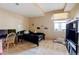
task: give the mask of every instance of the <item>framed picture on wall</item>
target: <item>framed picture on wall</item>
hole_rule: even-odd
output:
[[[40,29],[40,27],[37,27],[37,29]]]

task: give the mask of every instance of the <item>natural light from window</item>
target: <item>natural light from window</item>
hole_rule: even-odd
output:
[[[50,18],[53,19],[61,19],[59,20],[63,19],[67,19],[68,17],[68,13],[55,13],[57,14],[52,14],[54,15]]]
[[[54,30],[57,31],[65,31],[66,29],[66,21],[54,21]]]

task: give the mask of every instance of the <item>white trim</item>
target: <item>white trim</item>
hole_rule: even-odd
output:
[[[76,19],[71,19],[73,20],[69,19],[68,19],[66,24],[68,24],[77,20],[78,20],[78,18]]]

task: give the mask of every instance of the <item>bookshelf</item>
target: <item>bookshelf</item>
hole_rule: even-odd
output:
[[[70,55],[77,55],[78,54],[78,50],[79,46],[78,48],[79,44],[79,37],[78,39],[79,35],[78,36],[79,32],[78,30],[79,30],[78,26],[79,28],[79,19],[74,20],[76,21],[71,21],[66,24],[66,46],[68,51]]]

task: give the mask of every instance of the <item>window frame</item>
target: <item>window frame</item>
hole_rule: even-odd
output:
[[[61,21],[59,20],[55,20],[54,23],[54,31],[61,32],[65,31],[64,32],[66,31],[66,21],[62,20]],[[62,29],[62,23],[65,23],[65,29]],[[56,29],[55,24],[58,23],[58,25],[59,29]]]

